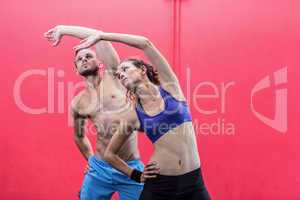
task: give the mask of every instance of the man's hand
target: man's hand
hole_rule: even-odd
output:
[[[154,160],[154,162],[148,163],[145,167],[141,177],[141,182],[145,182],[146,180],[147,179],[156,178],[159,173],[160,173],[160,169],[158,163],[157,164]]]
[[[90,168],[89,164],[87,164],[84,171],[84,175],[87,174]]]
[[[44,37],[50,42],[52,43],[52,46],[56,46],[60,43],[62,36],[63,36],[62,31],[60,26],[57,26],[49,30],[45,33],[44,32]]]
[[[73,49],[76,51],[78,51],[82,49],[88,48],[92,46],[101,40],[101,37],[103,32],[100,32],[94,35],[92,35],[83,40],[81,40],[79,45],[75,46]]]

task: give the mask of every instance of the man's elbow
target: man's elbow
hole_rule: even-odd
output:
[[[82,143],[85,137],[86,136],[83,136],[79,135],[81,136],[76,135],[75,137],[74,135],[74,140],[76,144],[81,143]]]

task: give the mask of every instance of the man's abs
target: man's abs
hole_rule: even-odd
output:
[[[130,137],[122,147],[118,153],[118,155],[122,160],[126,161],[138,159],[140,158],[139,152],[137,146],[137,136],[136,134],[132,134]],[[110,141],[110,138],[107,138],[100,135],[102,134],[98,134],[97,137],[95,152],[95,153],[98,157],[103,158],[106,148]]]

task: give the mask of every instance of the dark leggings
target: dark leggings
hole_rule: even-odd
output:
[[[210,197],[208,193],[204,184],[202,176],[201,169],[198,169],[183,175],[177,176],[170,176],[158,175],[158,177],[152,179],[148,179],[145,184],[143,190],[139,199],[142,200],[210,200]]]

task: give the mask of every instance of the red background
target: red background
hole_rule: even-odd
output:
[[[199,148],[205,180],[212,197],[216,200],[271,200],[295,200],[300,199],[299,153],[300,137],[297,124],[299,112],[299,80],[300,76],[299,63],[300,28],[299,0],[252,0],[234,1],[212,0],[181,0],[183,1],[159,0],[143,1],[139,0],[123,1],[119,0],[103,1],[70,1],[4,0],[0,3],[1,19],[1,79],[0,90],[2,95],[0,99],[1,117],[0,151],[1,155],[0,176],[0,199],[15,200],[22,199],[26,200],[75,199],[82,181],[85,162],[73,142],[72,127],[68,127],[68,101],[65,102],[64,113],[57,113],[57,82],[63,83],[66,91],[68,81],[77,82],[81,80],[73,71],[73,53],[71,49],[79,41],[65,37],[59,47],[53,49],[43,37],[43,33],[52,27],[59,24],[78,25],[100,29],[111,32],[118,32],[145,35],[151,39],[173,65],[186,93],[187,67],[191,70],[191,86],[192,92],[202,81],[210,81],[220,88],[220,83],[233,81],[235,85],[226,94],[226,110],[222,114],[220,110],[220,99],[211,99],[201,102],[202,108],[217,109],[217,114],[203,115],[197,111],[194,104],[190,103],[194,119],[204,123],[211,123],[220,118],[235,125],[235,135],[197,134]],[[262,123],[252,113],[250,107],[250,90],[259,80],[284,67],[288,67],[288,82],[284,87],[288,87],[288,131],[283,134]],[[18,76],[28,69],[46,69],[50,67],[63,70],[66,75],[62,78],[55,76],[55,113],[32,115],[24,112],[16,105],[13,94],[13,87]],[[47,106],[47,77],[35,76],[25,81],[22,87],[22,97],[25,104],[34,107]],[[256,110],[272,118],[274,112],[274,87],[256,97]],[[140,149],[143,161],[147,162],[152,150],[150,142],[141,134],[140,139]],[[115,45],[122,58],[142,53],[122,45]],[[95,135],[88,135],[94,141]]]

